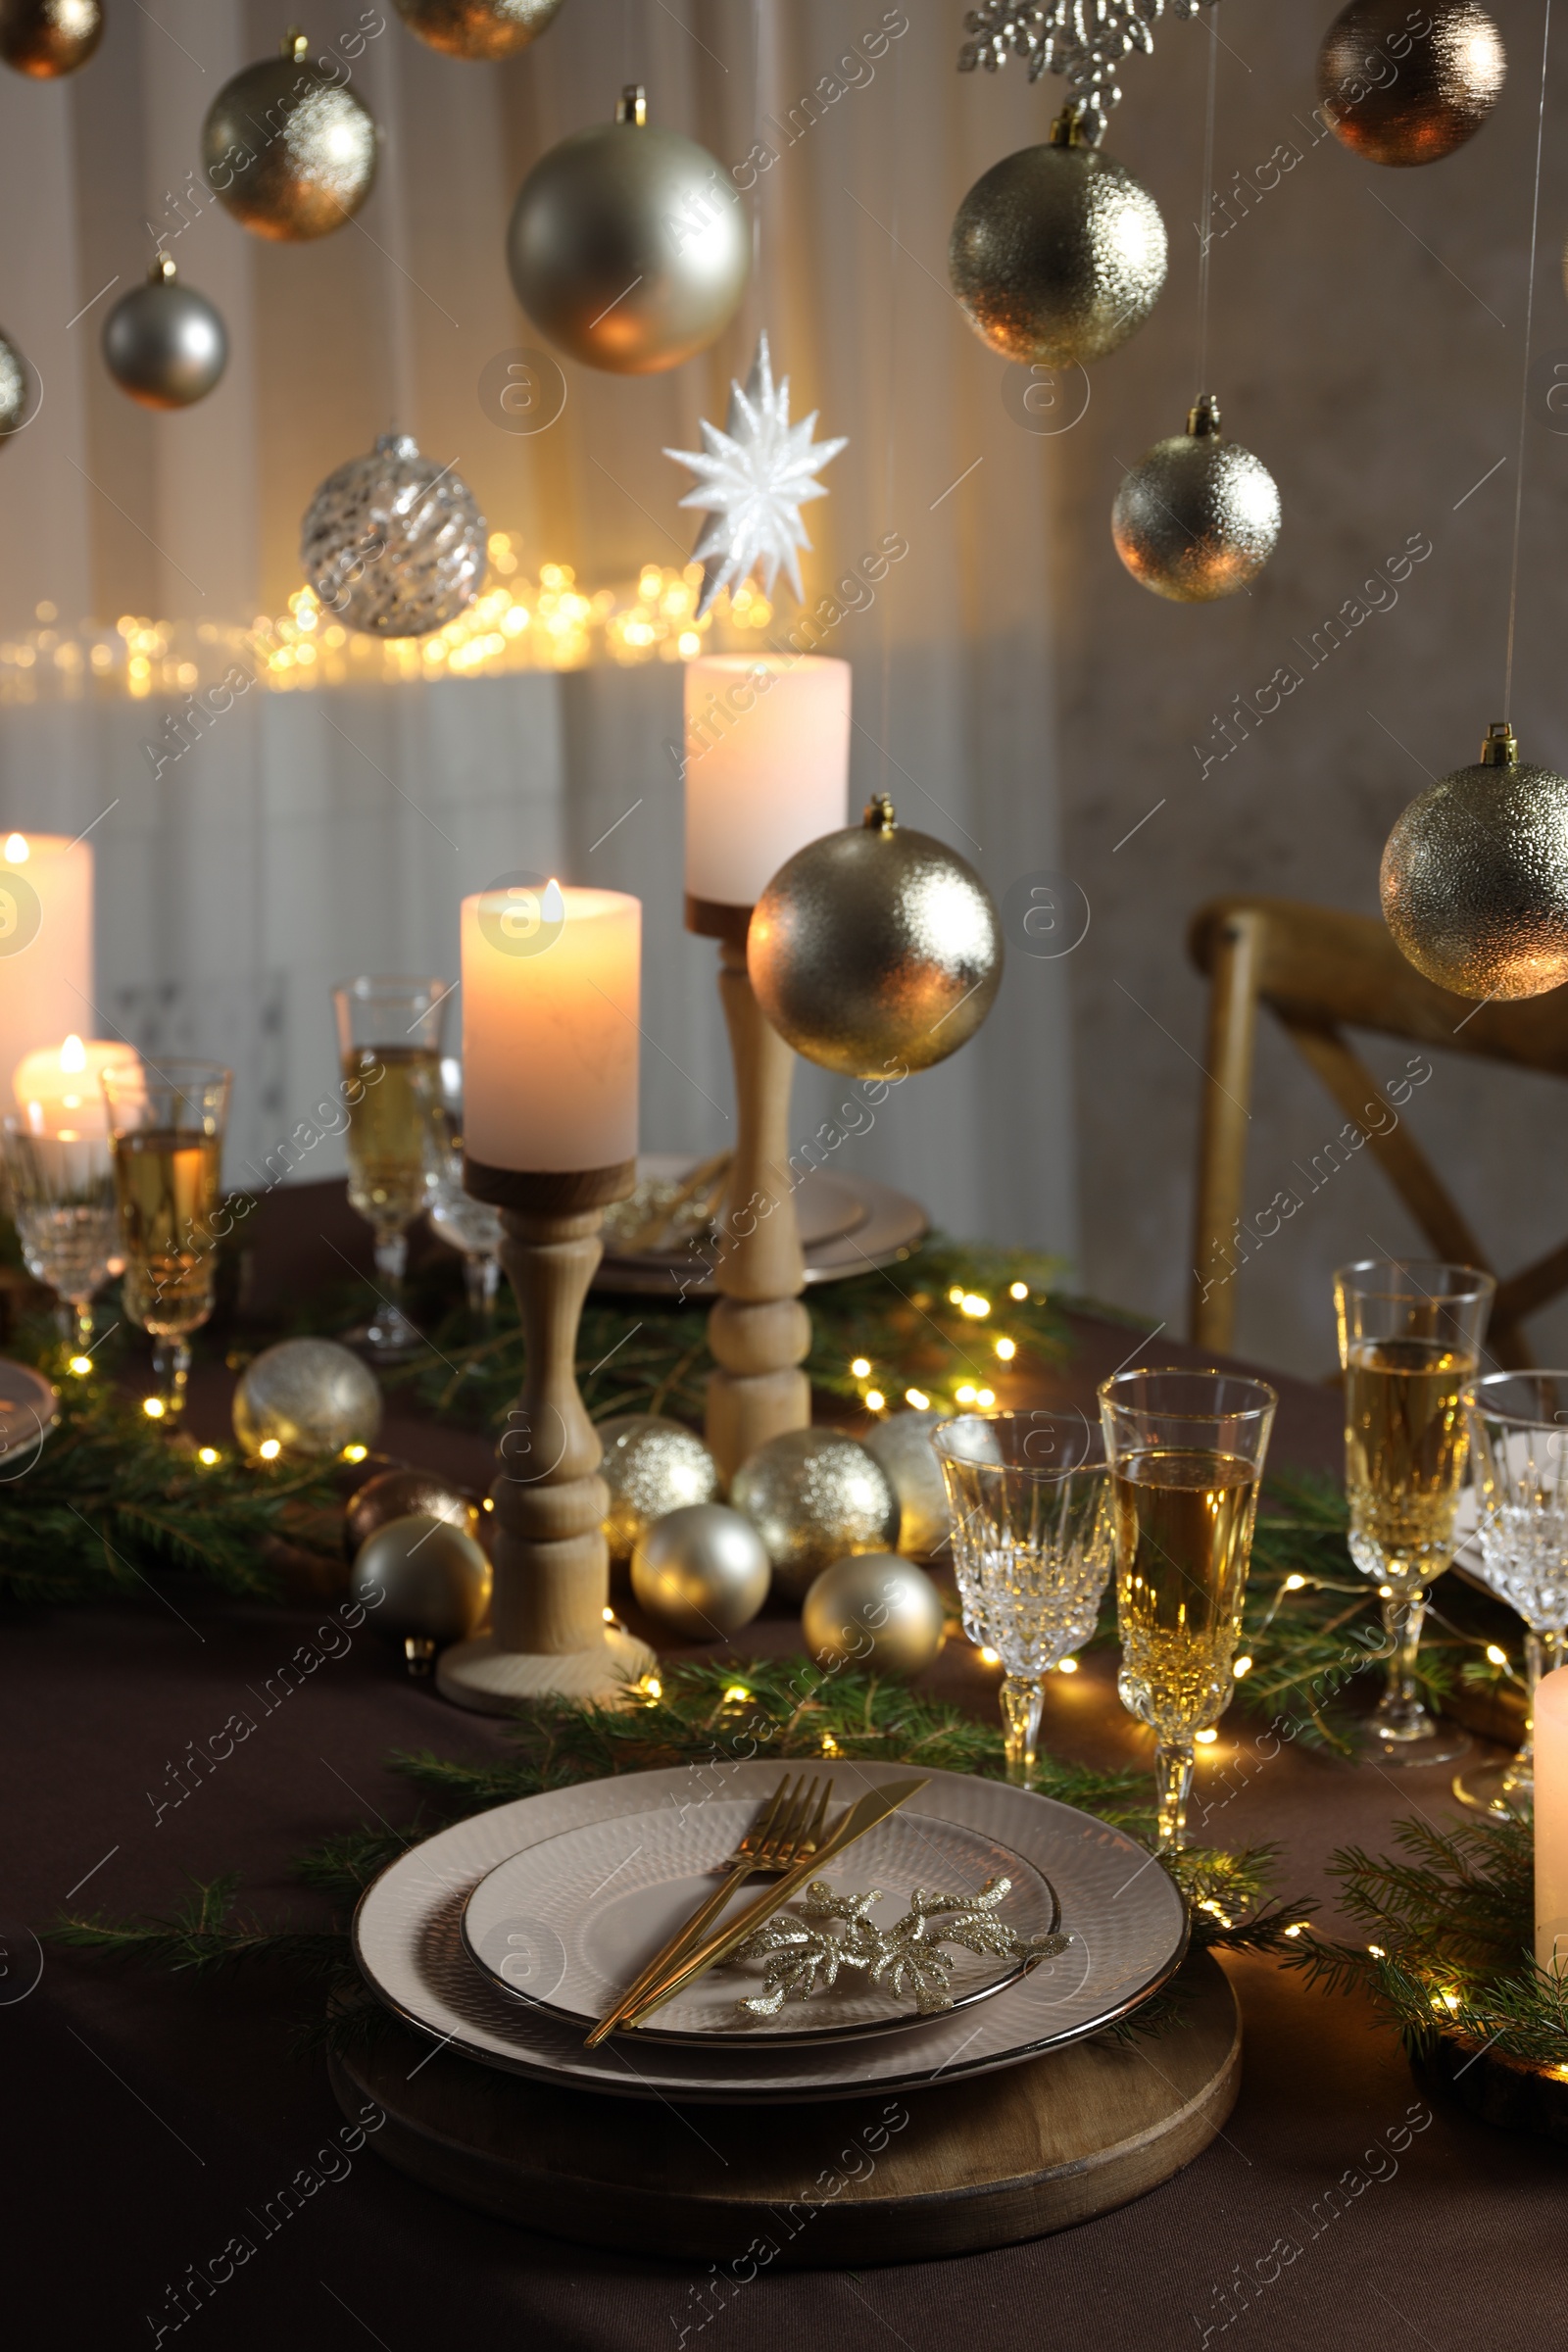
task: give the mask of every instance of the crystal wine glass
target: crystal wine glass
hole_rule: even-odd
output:
[[[101,1076],[108,1106],[121,1235],[125,1261],[122,1295],[125,1311],[154,1341],[157,1416],[176,1423],[183,1408],[190,1361],[189,1335],[209,1320],[215,1301],[219,1244],[213,1222],[220,1200],[220,1159],[231,1083],[231,1072],[210,1061],[170,1060],[158,1065],[114,1065]]]
[[[1389,1659],[1388,1686],[1362,1736],[1363,1750],[1397,1766],[1447,1762],[1466,1750],[1468,1739],[1439,1724],[1417,1695],[1415,1665],[1430,1585],[1452,1562],[1455,1521],[1469,1444],[1460,1394],[1478,1370],[1483,1334],[1495,1287],[1492,1276],[1468,1267],[1424,1261],[1373,1260],[1344,1267],[1334,1277],[1339,1345],[1344,1371],[1348,1546],[1354,1564],[1379,1587]]]
[[[499,1210],[466,1194],[463,1183],[463,1074],[460,1060],[445,1055],[440,1062],[441,1099],[437,1116],[438,1171],[427,1221],[439,1239],[463,1254],[466,1288],[469,1311],[483,1326],[493,1322],[500,1271],[498,1252],[505,1234]]]
[[[62,1332],[74,1358],[86,1359],[93,1346],[92,1298],[122,1263],[111,1146],[107,1136],[36,1134],[22,1117],[7,1117],[3,1131],[4,1163],[24,1259],[29,1274],[55,1291],[60,1303]]]
[[[1004,1669],[1001,1698],[1008,1781],[1025,1788],[1035,1787],[1045,1675],[1082,1647],[1093,1633],[1113,1557],[1110,1498],[1102,1433],[1080,1415],[1026,1412],[964,1415],[937,1426],[932,1435],[951,1503],[953,1552],[966,1635],[975,1645],[996,1651]]]
[[[429,1204],[438,1175],[441,1037],[451,987],[436,979],[362,976],[339,985],[333,992],[343,1077],[347,1086],[350,1117],[346,1140],[350,1203],[373,1228],[379,1289],[376,1308],[364,1328],[351,1335],[383,1362],[410,1355],[423,1344],[401,1304],[410,1226]]]
[[[1099,1389],[1105,1444],[1113,1474],[1118,1619],[1122,1650],[1118,1689],[1124,1706],[1155,1731],[1158,1841],[1161,1848],[1183,1846],[1197,1733],[1214,1725],[1230,1701],[1260,1481],[1277,1402],[1276,1393],[1262,1381],[1216,1370],[1141,1369],[1116,1374]]]

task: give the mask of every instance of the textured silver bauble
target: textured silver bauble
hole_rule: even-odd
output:
[[[1120,560],[1138,582],[1166,599],[1185,602],[1212,601],[1240,592],[1258,575],[1276,546],[1281,526],[1280,496],[1271,475],[1257,459],[1222,436],[1218,404],[1207,395],[1191,411],[1187,432],[1156,443],[1124,476],[1113,507],[1112,535]]]
[[[475,1506],[444,1480],[422,1469],[404,1468],[381,1471],[367,1481],[354,1494],[344,1514],[344,1553],[351,1561],[370,1537],[391,1520],[413,1515],[443,1520],[478,1540],[479,1513]]]
[[[898,1500],[884,1471],[860,1444],[831,1430],[791,1431],[764,1444],[741,1466],[731,1483],[731,1503],[756,1525],[769,1556],[778,1588],[790,1599],[800,1599],[818,1573],[847,1553],[885,1548],[898,1539]]]
[[[371,453],[344,464],[321,483],[302,522],[300,562],[318,599],[347,627],[385,638],[421,635],[452,621],[474,601],[482,584],[487,559],[486,525],[471,492],[451,467],[441,468],[422,456],[411,435],[382,435]]]
[[[1323,113],[1342,143],[1366,160],[1392,167],[1413,167],[1441,160],[1474,135],[1495,106],[1506,76],[1506,55],[1498,27],[1476,0],[1426,0],[1418,12],[1404,0],[1352,0],[1329,28],[1320,53],[1317,81]]]
[[[1425,977],[1462,997],[1505,1001],[1542,995],[1568,982],[1568,777],[1518,762],[1516,742],[1501,722],[1490,731],[1479,764],[1450,773],[1414,800],[1397,819],[1383,853],[1380,887],[1385,919],[1401,953]]]
[[[639,1605],[670,1631],[693,1642],[722,1639],[753,1620],[767,1594],[772,1574],[768,1555],[758,1529],[740,1511],[709,1501],[676,1508],[644,1531],[632,1555],[631,1580]]]
[[[951,1522],[943,1469],[931,1442],[931,1432],[951,1416],[939,1410],[901,1411],[876,1420],[862,1441],[891,1482],[900,1506],[899,1544],[904,1552],[918,1558],[932,1556],[947,1541]]]
[[[382,1410],[379,1387],[367,1365],[347,1348],[324,1339],[296,1339],[277,1344],[256,1356],[241,1376],[232,1400],[231,1415],[236,1438],[247,1456],[258,1456],[265,1445],[275,1442],[284,1455],[327,1457],[351,1444],[371,1445],[378,1431]]]
[[[603,1524],[612,1560],[629,1559],[651,1524],[683,1507],[711,1503],[717,1495],[720,1482],[714,1458],[695,1432],[671,1418],[647,1414],[613,1416],[599,1426],[604,1451],[599,1471],[610,1492],[610,1507]]]
[[[400,16],[411,30],[429,45],[445,53],[471,60],[494,61],[514,55],[532,42],[553,22],[564,0],[394,0]]]
[[[227,362],[228,342],[223,320],[215,306],[198,292],[177,282],[174,263],[162,253],[152,266],[147,282],[126,294],[108,314],[101,336],[105,363],[119,386],[143,405],[164,410],[184,408],[205,397],[220,381]]]
[[[938,1063],[966,1042],[984,1022],[1001,984],[1004,949],[997,911],[984,883],[963,858],[934,838],[898,826],[892,802],[880,794],[867,807],[862,824],[810,841],[775,873],[753,911],[748,938],[748,969],[756,996],[768,1020],[797,1052],[826,1067],[859,1078],[893,1079]]]
[[[803,1629],[808,1650],[820,1666],[853,1664],[880,1674],[916,1675],[936,1657],[945,1637],[946,1613],[939,1592],[929,1577],[908,1560],[889,1552],[864,1552],[838,1560],[813,1581],[803,1606]]]
[[[1144,322],[1164,285],[1168,243],[1157,204],[1131,174],[1088,141],[1070,109],[1053,127],[1050,143],[1018,151],[996,165],[966,193],[954,221],[949,256],[951,283],[973,328],[991,348],[1012,361],[1061,367],[1091,363],[1116,349]]]
[[[444,1643],[466,1640],[479,1627],[490,1601],[492,1568],[484,1552],[471,1536],[442,1518],[414,1513],[385,1523],[360,1547],[350,1576],[350,1594],[367,1608],[367,1622],[387,1639]]]
[[[292,32],[283,40],[281,56],[247,68],[222,86],[207,115],[202,133],[203,168],[210,185],[226,210],[250,231],[276,241],[307,241],[341,227],[365,204],[375,178],[379,133],[372,116],[335,72],[311,59],[307,36]]]
[[[643,92],[627,90],[614,122],[574,133],[541,158],[518,192],[508,232],[508,265],[518,299],[537,328],[571,357],[602,369],[634,375],[670,368],[712,344],[733,317],[750,273],[752,241],[748,216],[732,183],[707,149],[675,132],[647,125]]]
[[[58,78],[77,71],[95,52],[103,33],[103,16],[100,0],[0,0],[0,60],[17,71],[36,78]]]
[[[0,331],[0,447],[26,422],[30,397],[30,377],[27,364],[19,347],[4,333]]]

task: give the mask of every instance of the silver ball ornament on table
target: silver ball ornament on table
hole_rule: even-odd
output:
[[[931,1579],[908,1559],[886,1551],[861,1553],[840,1559],[814,1580],[803,1606],[803,1628],[808,1653],[822,1666],[854,1664],[880,1674],[913,1676],[933,1661],[945,1638],[946,1614],[942,1598]]]
[[[938,1410],[907,1410],[878,1418],[861,1441],[882,1468],[894,1490],[900,1507],[899,1544],[905,1554],[930,1558],[948,1541],[951,1523],[945,1477],[931,1439],[931,1432],[952,1416]]]
[[[1191,410],[1187,432],[1158,442],[1125,475],[1114,502],[1111,536],[1124,566],[1144,587],[1173,602],[1206,602],[1234,595],[1253,582],[1273,552],[1281,529],[1281,499],[1271,475],[1257,459],[1222,435],[1218,404],[1207,394]]]
[[[563,4],[563,0],[394,0],[400,16],[411,31],[430,46],[449,55],[476,61],[496,61],[518,53],[550,25]]]
[[[386,1522],[360,1548],[350,1575],[350,1595],[367,1609],[367,1620],[381,1636],[401,1643],[412,1672],[427,1672],[436,1647],[466,1640],[479,1629],[489,1605],[492,1584],[491,1564],[475,1539],[441,1517],[414,1514]]]
[[[808,1429],[788,1432],[767,1442],[744,1462],[731,1482],[731,1503],[755,1525],[768,1553],[779,1590],[790,1599],[800,1599],[820,1571],[850,1552],[884,1549],[897,1540],[899,1505],[890,1482],[877,1462],[858,1442],[833,1431]]]
[[[1165,227],[1155,200],[1127,171],[1093,145],[1075,109],[1070,108],[1054,123],[1049,142],[1016,152],[992,168],[971,187],[958,208],[950,238],[949,265],[953,288],[976,334],[1006,360],[1060,368],[1091,363],[1118,348],[1144,322],[1164,285],[1168,259]]]
[[[20,349],[10,337],[0,331],[0,447],[26,422],[31,393],[31,377],[28,365]]]
[[[227,212],[250,231],[274,241],[309,241],[336,230],[357,213],[370,193],[376,172],[379,132],[372,116],[337,73],[311,57],[308,36],[292,31],[283,39],[280,56],[250,66],[224,84],[209,109],[202,131],[202,162],[209,184]]]
[[[653,1523],[684,1507],[713,1503],[720,1488],[716,1463],[702,1440],[682,1423],[650,1413],[614,1416],[599,1426],[604,1449],[599,1471],[610,1492],[610,1506],[603,1525],[612,1561],[629,1559]]]
[[[759,1530],[739,1511],[713,1501],[678,1507],[644,1530],[631,1556],[632,1589],[641,1607],[672,1632],[690,1641],[713,1641],[739,1630],[756,1616],[767,1595],[772,1574],[768,1554]]]
[[[797,1053],[830,1069],[864,1079],[885,1079],[933,1066],[963,1045],[984,1022],[1001,984],[1004,949],[997,911],[984,883],[961,857],[934,838],[898,826],[892,801],[880,794],[867,807],[862,825],[823,836],[803,848],[774,874],[753,911],[747,949],[750,981],[765,1016]]]
[[[75,72],[91,58],[101,41],[104,21],[100,0],[0,0],[0,60],[17,71],[36,79],[56,79]]]
[[[1480,763],[1448,774],[1409,804],[1395,825],[1383,854],[1380,886],[1384,916],[1400,952],[1426,978],[1463,998],[1507,1001],[1542,995],[1568,982],[1568,777],[1518,761],[1516,740],[1504,721],[1489,732]]]
[[[471,492],[453,470],[436,466],[408,435],[380,435],[372,452],[344,464],[321,483],[302,522],[300,554],[306,578],[322,605],[347,628],[384,638],[423,635],[458,617],[478,596],[487,562],[486,525]]]
[[[541,157],[518,191],[508,231],[507,263],[517,298],[533,323],[557,346],[584,364],[617,373],[640,374],[671,368],[713,343],[734,316],[749,277],[753,240],[748,217],[734,185],[707,150],[679,133],[647,124],[645,94],[640,87],[625,90],[614,122],[576,132]]]
[[[259,1354],[243,1372],[232,1399],[231,1416],[236,1438],[247,1456],[259,1457],[265,1445],[275,1444],[282,1454],[325,1459],[352,1444],[372,1445],[381,1422],[381,1395],[373,1375],[358,1355],[337,1343],[321,1339],[296,1339],[277,1344]]]
[[[345,1510],[343,1537],[345,1556],[352,1561],[366,1542],[389,1521],[413,1515],[441,1519],[478,1540],[480,1514],[476,1506],[439,1476],[418,1468],[394,1468],[378,1472],[358,1489]]]
[[[143,405],[164,411],[192,406],[216,387],[227,366],[228,340],[221,315],[206,297],[177,281],[175,264],[162,252],[150,269],[146,283],[124,295],[109,313],[102,331],[102,346],[107,368],[122,390]]]
[[[1498,27],[1477,0],[1427,0],[1419,12],[1402,0],[1350,0],[1325,35],[1317,67],[1321,111],[1340,141],[1359,157],[1389,167],[1414,167],[1442,160],[1474,135],[1494,108],[1506,77],[1506,55]]]

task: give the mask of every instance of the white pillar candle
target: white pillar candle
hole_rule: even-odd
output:
[[[1544,1677],[1536,1689],[1534,1707],[1535,1955],[1540,1966],[1568,1976],[1568,1667],[1559,1667]]]
[[[541,892],[505,889],[469,896],[462,905],[465,1149],[473,1161],[511,1171],[561,1173],[604,1168],[635,1159],[637,1146],[641,901],[605,890],[560,887],[553,881]]]
[[[13,1087],[18,1109],[28,1131],[36,1137],[54,1137],[65,1141],[102,1139],[108,1136],[108,1107],[101,1081],[106,1068],[137,1064],[136,1051],[121,1041],[84,1040],[73,1033],[60,1046],[36,1051],[25,1055],[14,1072]]]
[[[753,906],[778,868],[808,842],[847,825],[852,673],[846,661],[822,658],[723,656],[698,658],[685,670],[686,891],[693,900],[734,906]]]
[[[14,832],[0,838],[0,1072],[11,1072],[24,1055],[91,1026],[93,999],[93,855],[91,843],[36,833]]]

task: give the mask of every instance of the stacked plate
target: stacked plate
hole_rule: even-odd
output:
[[[794,1195],[808,1286],[862,1273],[907,1256],[930,1230],[926,1211],[910,1197],[866,1176],[811,1169],[802,1175]],[[604,1259],[593,1281],[596,1290],[703,1298],[713,1296],[714,1245],[710,1237],[671,1240],[665,1247],[629,1251],[618,1248],[612,1235],[607,1235]],[[639,1180],[680,1183],[698,1164],[685,1156],[645,1154],[637,1162]]]
[[[526,1798],[458,1824],[402,1856],[365,1893],[355,1921],[355,1954],[370,1987],[406,2022],[482,2064],[562,2085],[615,2095],[699,2102],[804,2102],[925,2084],[996,2070],[1093,2034],[1127,2013],[1174,1972],[1186,1950],[1186,1909],[1169,1876],[1132,1839],[1079,1811],[1002,1784],[938,1771],[906,1806],[825,1868],[835,1892],[882,1891],[871,1919],[892,1927],[917,1887],[965,1898],[1004,1876],[1012,1886],[998,1914],[1024,1938],[1059,1931],[1068,1940],[1055,1957],[1037,1962],[956,1953],[951,2009],[926,2017],[846,1969],[834,1986],[759,2018],[739,2005],[763,1987],[758,1963],[715,1968],[638,2029],[587,2050],[584,2036],[662,1942],[714,1887],[714,1875],[782,1775],[779,1764],[757,1762],[639,1773]],[[908,1766],[831,1765],[837,1800],[910,1775]]]

